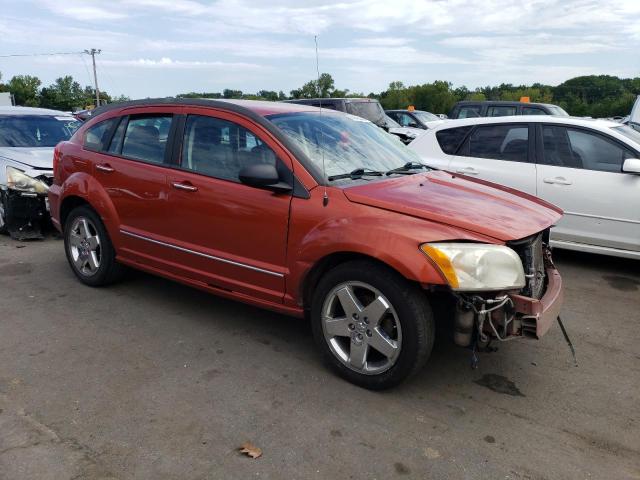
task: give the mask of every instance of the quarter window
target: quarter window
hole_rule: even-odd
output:
[[[491,125],[487,126],[477,127],[471,134],[468,141],[463,155],[473,157],[520,162],[528,162],[528,136],[529,129],[527,125]]]
[[[129,120],[126,128],[122,150],[122,155],[126,157],[152,163],[159,164],[164,162],[165,153],[169,131],[171,126],[172,117],[169,115],[157,115],[155,116],[134,117]]]
[[[114,127],[118,120],[118,118],[111,118],[98,123],[87,130],[85,134],[83,147],[86,149],[99,152],[106,150],[109,141],[109,137]]]
[[[471,126],[462,127],[445,129],[436,132],[436,137],[443,152],[447,154],[454,155],[458,149],[458,148],[468,133],[473,127]]]
[[[619,145],[605,136],[579,129],[575,129],[556,126],[543,126],[543,135],[544,162],[549,165],[608,172],[621,172],[623,163],[626,158],[633,158],[636,156],[631,151]]]
[[[243,167],[255,164],[276,164],[276,155],[264,142],[244,127],[232,122],[207,116],[190,115],[187,119],[183,141],[181,166],[186,169],[212,177],[239,182],[239,173]]]

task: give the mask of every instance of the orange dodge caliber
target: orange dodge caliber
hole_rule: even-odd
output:
[[[537,198],[508,188],[427,167],[413,151],[368,120],[342,113],[287,103],[193,99],[164,99],[127,102],[102,108],[68,140],[57,145],[54,155],[55,179],[48,193],[53,222],[63,234],[67,261],[78,279],[89,286],[101,286],[120,279],[124,265],[157,274],[212,293],[297,317],[309,316],[317,347],[328,364],[343,377],[365,388],[380,389],[392,387],[423,367],[432,350],[436,320],[448,327],[455,344],[480,350],[491,341],[517,337],[540,338],[557,318],[562,302],[561,279],[551,260],[548,229],[560,219],[563,211]]]

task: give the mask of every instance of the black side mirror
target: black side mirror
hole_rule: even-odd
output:
[[[292,186],[285,182],[280,181],[279,175],[275,166],[270,164],[254,164],[242,168],[239,174],[239,180],[245,184],[253,187],[260,188],[282,192],[292,191]]]

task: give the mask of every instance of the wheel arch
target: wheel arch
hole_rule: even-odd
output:
[[[101,219],[115,247],[118,247],[118,231],[120,223],[117,212],[111,198],[102,185],[93,177],[83,172],[77,172],[69,177],[62,186],[62,191],[60,197],[60,206],[57,216],[59,219],[61,229],[64,229],[64,224],[73,208],[82,205],[87,205],[94,210]]]
[[[85,205],[89,206],[95,211],[96,209],[83,197],[76,195],[70,195],[65,197],[61,203],[60,210],[60,223],[63,230],[67,219],[72,210],[80,206]]]
[[[339,265],[356,260],[365,260],[385,267],[395,272],[409,282],[420,286],[420,283],[408,277],[392,265],[375,257],[360,252],[352,251],[338,251],[326,255],[316,262],[309,270],[302,280],[300,291],[300,297],[302,300],[302,306],[307,311],[311,306],[313,292],[323,275]]]

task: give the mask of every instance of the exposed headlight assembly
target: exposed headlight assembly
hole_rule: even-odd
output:
[[[49,189],[45,183],[41,181],[28,176],[23,172],[15,168],[9,166],[6,168],[7,180],[7,187],[12,190],[29,193],[40,194],[46,194]]]
[[[516,252],[506,246],[489,244],[467,243],[444,243],[427,243],[420,246],[421,250],[435,263],[453,290],[462,291],[486,291],[519,289],[525,287],[525,277],[522,263]]]

